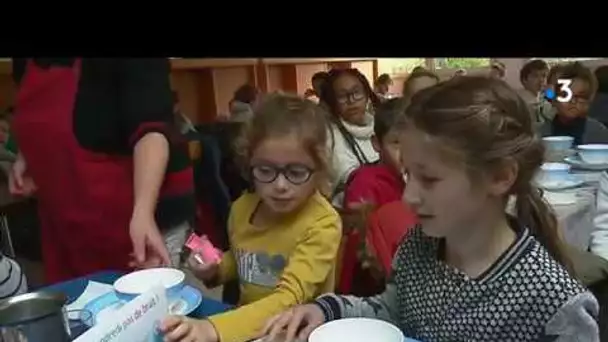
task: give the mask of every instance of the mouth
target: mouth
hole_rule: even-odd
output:
[[[272,201],[279,203],[286,203],[291,201],[293,199],[289,198],[271,198]]]

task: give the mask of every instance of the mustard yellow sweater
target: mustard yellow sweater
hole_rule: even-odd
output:
[[[244,342],[258,337],[267,320],[273,316],[295,305],[308,302],[320,295],[334,290],[336,261],[341,237],[341,219],[328,201],[319,193],[313,194],[299,211],[288,216],[275,225],[266,227],[258,227],[251,224],[251,219],[261,199],[255,194],[247,193],[240,197],[232,206],[229,221],[229,236],[232,249],[224,254],[220,267],[219,283],[238,278],[241,290],[240,305],[237,309],[208,318],[215,327],[222,342]]]

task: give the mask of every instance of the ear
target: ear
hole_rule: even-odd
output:
[[[373,135],[371,139],[372,144],[373,148],[376,152],[381,153],[382,149],[381,143],[377,137],[375,136],[377,135]]]
[[[516,182],[519,171],[519,164],[512,158],[508,158],[496,165],[491,172],[488,179],[488,190],[489,194],[497,197],[501,197],[509,193],[514,183]]]

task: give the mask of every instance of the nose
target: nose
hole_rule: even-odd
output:
[[[284,191],[288,189],[289,183],[289,182],[282,173],[278,175],[278,176],[274,183],[274,185],[277,190]]]
[[[421,205],[420,186],[418,181],[414,177],[408,176],[406,185],[404,193],[404,199],[406,203],[413,207],[418,207]]]

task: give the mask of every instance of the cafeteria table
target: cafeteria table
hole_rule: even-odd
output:
[[[113,282],[123,275],[118,272],[106,271],[75,279],[64,282],[51,285],[41,290],[59,292],[65,294],[68,298],[68,303],[70,303],[77,299],[84,291],[89,281],[93,281],[108,284],[113,284]],[[191,314],[188,316],[195,318],[202,318],[227,311],[232,307],[232,306],[210,298],[203,297],[201,305]]]

